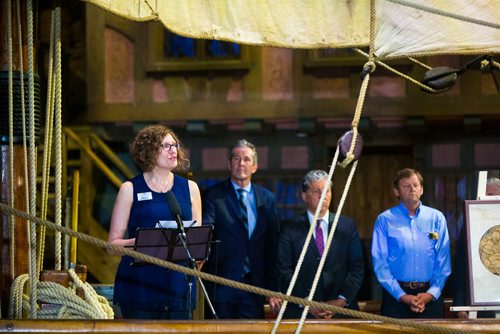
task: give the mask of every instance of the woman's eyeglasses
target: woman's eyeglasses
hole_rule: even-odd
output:
[[[181,145],[178,143],[168,144],[170,143],[166,143],[164,144],[160,144],[160,148],[161,148],[165,151],[171,152],[174,147],[177,151],[180,149]]]

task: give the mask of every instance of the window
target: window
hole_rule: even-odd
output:
[[[217,40],[213,40],[195,39],[181,36],[169,31],[157,23],[151,23],[149,27],[149,45],[148,70],[154,72],[162,71],[171,72],[202,71],[227,70],[235,70],[248,69],[250,64],[248,47],[236,43]]]

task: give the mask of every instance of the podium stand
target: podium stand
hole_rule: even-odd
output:
[[[178,229],[174,228],[139,228],[136,232],[136,237],[134,250],[160,259],[176,263],[179,262],[190,261],[188,254],[179,235]],[[186,243],[192,258],[196,261],[202,261],[208,258],[210,251],[210,243],[212,235],[213,226],[197,226],[185,229],[186,235]],[[146,264],[134,258],[132,265]]]

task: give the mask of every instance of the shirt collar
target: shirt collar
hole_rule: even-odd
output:
[[[246,187],[242,188],[238,185],[232,180],[231,179],[231,183],[235,191],[237,192],[237,190],[241,188],[242,189],[243,189],[249,193],[251,192],[251,182],[249,182],[249,183]]]
[[[401,202],[399,204],[400,209],[405,215],[409,217],[410,216],[409,211],[405,205]],[[416,210],[415,218],[416,217],[418,216],[422,205],[421,201],[419,201],[419,204]]]
[[[322,219],[324,224],[325,223],[326,223],[328,227],[329,219],[329,211],[327,211],[324,216],[319,216],[318,219]],[[310,223],[312,222],[314,218],[314,214],[312,214],[308,209],[307,212],[308,219]]]

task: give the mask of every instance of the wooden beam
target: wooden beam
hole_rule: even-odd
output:
[[[254,100],[242,102],[211,101],[203,102],[190,102],[174,101],[167,103],[157,103],[147,102],[136,104],[119,104],[89,103],[87,118],[88,122],[150,122],[188,120],[258,119],[293,118],[353,117],[357,102],[353,99],[327,99],[319,100],[304,98],[299,101],[293,100],[266,101],[262,100]],[[371,98],[364,103],[363,116],[376,117],[405,117],[418,116],[423,117],[475,115],[497,115],[500,107],[500,100],[497,95],[483,96],[479,99],[473,99],[467,96],[458,96],[451,98],[447,96],[434,96],[422,95],[417,104],[413,99],[403,98]]]
[[[82,333],[188,333],[270,333],[275,321],[257,320],[233,320],[211,321],[181,321],[109,320],[22,320],[0,320],[0,332],[19,333],[40,333],[50,332],[75,334]],[[331,332],[336,333],[358,334],[381,333],[419,333],[414,329],[404,326],[391,325],[375,321],[361,320],[307,320],[301,332],[305,334],[310,333],[314,334]],[[427,320],[419,319],[414,321],[431,325],[462,330],[472,333],[476,332],[487,333],[500,333],[500,320],[491,319],[485,320]],[[279,333],[293,333],[297,327],[297,320],[284,320],[279,328]]]

